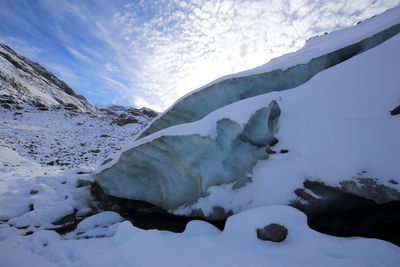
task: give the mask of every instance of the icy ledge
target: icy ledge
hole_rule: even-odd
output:
[[[331,33],[327,35],[312,39],[300,50],[275,59],[261,67],[221,78],[184,96],[148,126],[142,133],[139,138],[143,137],[165,128],[175,125],[195,121],[202,118],[211,112],[221,107],[243,99],[275,91],[280,91],[296,87],[306,82],[319,72],[336,65],[376,46],[400,32],[400,7],[386,11],[384,14],[372,18],[354,27]]]
[[[95,176],[95,181],[99,183],[107,194],[123,198],[143,200],[167,209],[173,209],[184,204],[190,204],[206,194],[208,187],[222,184],[236,182],[236,187],[240,187],[249,180],[247,176],[251,171],[258,160],[268,158],[268,147],[274,145],[277,141],[273,134],[277,131],[277,121],[280,114],[280,110],[276,101],[265,102],[255,98],[247,101],[243,101],[219,111],[197,122],[178,126],[154,134],[143,140],[130,149],[122,153],[117,163],[111,167],[102,171]],[[240,116],[223,116],[232,113],[233,110],[242,110]],[[246,113],[244,107],[251,107]],[[204,127],[206,123],[210,127]],[[203,130],[208,128],[209,132]]]

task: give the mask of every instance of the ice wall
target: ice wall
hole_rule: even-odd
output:
[[[207,189],[211,186],[234,182],[246,177],[258,160],[268,158],[267,146],[274,145],[277,141],[273,134],[277,131],[277,123],[280,111],[277,103],[273,100],[270,104],[256,110],[248,119],[247,123],[243,125],[231,119],[222,117],[215,121],[216,135],[184,134],[167,135],[161,134],[156,138],[132,148],[122,153],[120,158],[116,164],[96,175],[95,179],[101,186],[107,194],[119,197],[146,201],[166,209],[173,209],[184,204],[190,204],[206,194]]]
[[[352,44],[323,55],[313,58],[305,64],[298,64],[285,70],[277,69],[269,72],[227,79],[210,85],[186,96],[176,103],[168,110],[149,125],[142,133],[139,138],[146,136],[160,130],[171,126],[198,120],[202,118],[211,112],[221,107],[243,99],[263,94],[274,91],[280,91],[296,87],[306,82],[319,72],[338,64],[378,45],[400,32],[400,24],[396,24],[375,34],[371,33],[370,37],[361,40]],[[305,56],[298,52],[300,58],[303,57],[307,58],[309,52],[313,47],[306,48],[307,52],[302,51]],[[345,36],[348,40],[352,36]]]

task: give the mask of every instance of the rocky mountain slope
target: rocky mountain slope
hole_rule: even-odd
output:
[[[140,109],[118,106],[110,106],[98,108],[92,105],[82,96],[74,92],[67,84],[39,65],[20,55],[4,44],[0,44],[0,133],[1,145],[15,150],[22,156],[33,160],[41,164],[66,168],[94,168],[104,161],[109,155],[114,153],[133,140],[137,133],[158,114],[147,108]]]
[[[38,64],[18,54],[5,44],[0,43],[0,102],[3,108],[13,108],[20,109],[19,104],[28,104],[44,110],[50,107],[55,106],[69,110],[75,110],[81,112],[93,114],[98,114],[98,111],[91,105],[87,101],[83,96],[76,93],[63,81],[59,79],[51,73]]]

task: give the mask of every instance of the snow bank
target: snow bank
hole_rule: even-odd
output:
[[[136,228],[127,221],[119,224],[116,234],[111,238],[71,240],[60,240],[58,235],[47,231],[39,232],[27,237],[12,238],[0,244],[0,255],[3,263],[19,264],[22,258],[28,258],[31,266],[88,266],[203,266],[305,266],[309,267],[314,266],[378,266],[395,267],[400,263],[400,248],[387,242],[375,239],[353,238],[337,238],[318,233],[307,227],[306,216],[297,210],[286,206],[271,206],[250,210],[230,217],[227,222],[226,229],[221,233],[202,223],[190,223],[190,232],[179,234],[172,234],[155,230],[144,231]],[[282,243],[257,240],[256,229],[273,222],[284,225],[288,230],[288,236]]]

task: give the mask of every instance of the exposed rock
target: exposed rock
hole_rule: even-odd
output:
[[[121,126],[123,126],[130,123],[138,123],[138,120],[136,118],[132,117],[120,117],[116,119],[113,122],[118,125]]]
[[[194,217],[199,217],[207,219],[207,220],[220,221],[226,220],[228,217],[233,215],[234,214],[232,210],[225,210],[223,207],[219,206],[214,206],[213,205],[212,210],[209,214],[205,215],[201,209],[193,209],[189,215],[187,216]]]
[[[398,106],[392,110],[391,109],[390,113],[392,116],[400,114],[400,105]]]
[[[377,184],[376,180],[369,178],[358,178],[357,181],[342,181],[338,187],[329,186],[321,182],[306,180],[304,183],[304,188],[295,190],[298,199],[290,204],[306,213],[310,227],[323,233],[339,236],[359,236],[383,239],[400,245],[400,227],[400,194],[397,190],[385,185]]]
[[[151,118],[154,118],[158,116],[158,113],[148,108],[144,107],[140,109],[141,113]]]
[[[81,171],[77,172],[78,175],[82,175],[91,174],[91,172]]]
[[[92,182],[88,180],[79,179],[78,178],[76,187],[81,188],[79,187],[89,186],[93,184]]]
[[[261,239],[260,240],[276,242],[281,242],[285,240],[288,233],[287,227],[274,223],[268,225],[263,228],[259,228],[256,230],[257,234],[257,238]]]
[[[371,178],[359,178],[355,181],[353,180],[340,182],[340,186],[335,187],[326,185],[322,182],[318,181],[305,180],[303,184],[304,188],[295,190],[298,200],[294,201],[292,205],[299,208],[304,211],[314,213],[337,212],[345,211],[361,207],[368,207],[377,204],[381,204],[400,200],[400,192],[393,188],[382,184],[378,184],[376,180]]]
[[[54,225],[64,225],[71,224],[76,222],[76,217],[75,213],[71,213],[73,214],[69,214],[54,222],[51,223]]]
[[[66,110],[78,111],[79,109],[79,107],[71,103],[69,103],[65,105],[64,108]]]
[[[112,158],[108,158],[104,160],[101,164],[101,166],[105,165],[113,160]]]
[[[400,191],[388,186],[381,184],[379,184],[377,179],[369,178],[357,178],[357,181],[344,181],[340,182],[341,190],[347,193],[354,194],[374,201],[379,204],[387,203],[391,201],[400,200]]]
[[[46,111],[51,107],[55,107],[59,105],[65,105],[67,109],[72,109],[84,113],[88,113],[97,116],[101,114],[91,105],[87,101],[84,97],[78,94],[64,82],[38,64],[18,54],[5,44],[0,43],[0,63],[6,67],[0,69],[0,103],[9,109],[18,104],[24,104],[30,106],[35,107],[39,110]]]
[[[113,120],[112,122],[120,126],[123,126],[130,123],[142,123],[144,118],[147,122],[158,115],[158,113],[150,109],[144,107],[140,109],[133,108],[129,107],[125,107],[117,105],[113,105],[106,108],[100,108],[99,110],[104,114],[112,118]]]
[[[6,109],[12,109],[12,106],[9,104],[1,104],[2,107]]]
[[[37,190],[33,190],[33,188],[30,192],[30,194],[36,194],[40,191]]]

